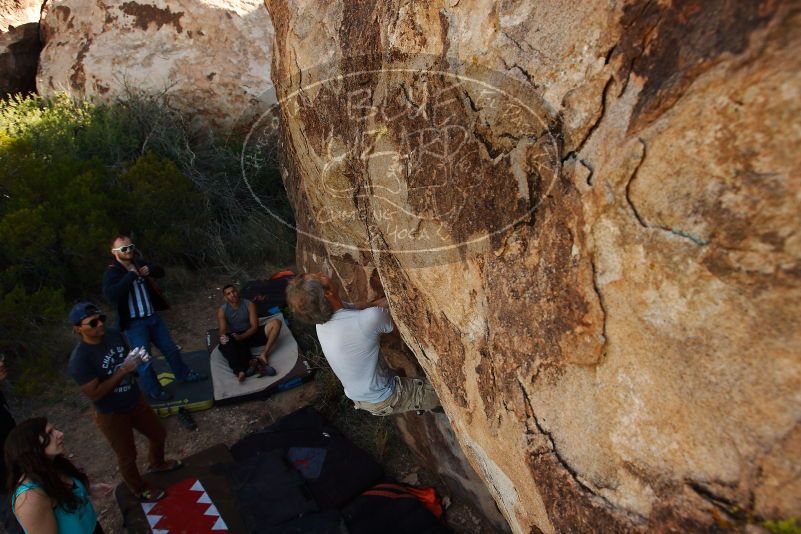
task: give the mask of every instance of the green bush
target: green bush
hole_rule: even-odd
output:
[[[101,278],[109,257],[109,238],[119,233],[129,233],[150,259],[169,266],[236,265],[245,250],[245,261],[265,261],[269,252],[291,254],[292,236],[279,229],[280,239],[291,246],[281,248],[272,243],[259,244],[270,231],[270,221],[263,226],[252,224],[264,214],[254,213],[240,184],[237,144],[218,144],[211,135],[192,136],[184,127],[181,117],[162,107],[156,98],[137,95],[107,106],[75,101],[62,94],[52,98],[20,97],[0,101],[0,315],[0,349],[12,355],[24,355],[26,359],[49,358],[65,352],[48,341],[47,330],[61,320],[71,302],[99,295]],[[277,208],[288,212],[288,203],[274,169],[264,168],[256,180],[257,186],[270,191]],[[26,368],[39,369],[48,365],[29,361]],[[271,257],[276,264],[286,259]]]
[[[206,199],[194,186],[192,182],[181,174],[173,162],[148,153],[139,158],[119,176],[118,185],[123,194],[119,211],[124,214],[128,229],[137,229],[136,239],[147,246],[146,250],[158,255],[161,263],[176,263],[186,258],[192,258],[198,264],[204,259],[202,229],[209,219],[210,215]]]

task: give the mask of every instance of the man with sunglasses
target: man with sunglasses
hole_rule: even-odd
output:
[[[141,501],[155,501],[164,497],[165,492],[148,484],[142,477],[135,462],[137,454],[133,431],[135,429],[149,440],[149,463],[152,470],[160,472],[181,468],[181,462],[176,460],[167,461],[164,456],[166,432],[158,417],[142,395],[133,374],[141,362],[139,356],[129,352],[129,347],[124,337],[116,330],[105,328],[106,317],[97,306],[90,302],[82,302],[73,307],[68,317],[73,329],[82,338],[71,354],[68,366],[69,375],[79,384],[83,393],[93,402],[95,410],[95,422],[110,444],[117,457],[120,473],[126,483]]]
[[[121,235],[113,238],[111,252],[115,259],[107,268],[103,280],[103,294],[109,302],[116,306],[119,325],[133,347],[145,347],[150,352],[151,343],[156,345],[165,357],[178,381],[195,382],[208,378],[192,370],[184,363],[180,350],[173,340],[165,323],[157,312],[168,308],[169,306],[152,278],[159,278],[165,276],[163,268],[136,259],[136,248],[129,236]],[[153,400],[168,401],[172,396],[162,388],[150,363],[143,363],[138,370],[142,387]]]

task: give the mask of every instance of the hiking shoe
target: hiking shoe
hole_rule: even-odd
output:
[[[151,489],[147,489],[137,494],[134,494],[136,498],[140,500],[140,502],[154,502],[158,501],[162,499],[166,496],[166,491],[162,489],[158,488]]]
[[[161,390],[157,395],[149,394],[149,397],[155,401],[164,402],[171,400],[174,396],[166,390]]]
[[[179,423],[185,428],[189,430],[197,430],[197,425],[190,413],[184,407],[180,407],[178,411],[177,418]]]
[[[208,377],[207,375],[197,372],[193,370],[190,370],[186,377],[182,380],[187,383],[192,383],[202,381],[207,379]]]

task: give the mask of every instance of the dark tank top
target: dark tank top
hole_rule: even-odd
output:
[[[226,302],[222,307],[228,326],[229,333],[247,331],[250,327],[249,313],[248,310],[250,301],[246,299],[241,299],[239,307],[236,309],[233,308]]]

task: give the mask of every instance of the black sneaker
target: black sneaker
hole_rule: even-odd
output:
[[[179,423],[185,428],[189,430],[197,430],[197,425],[190,413],[184,407],[180,407],[178,411],[177,418]]]

